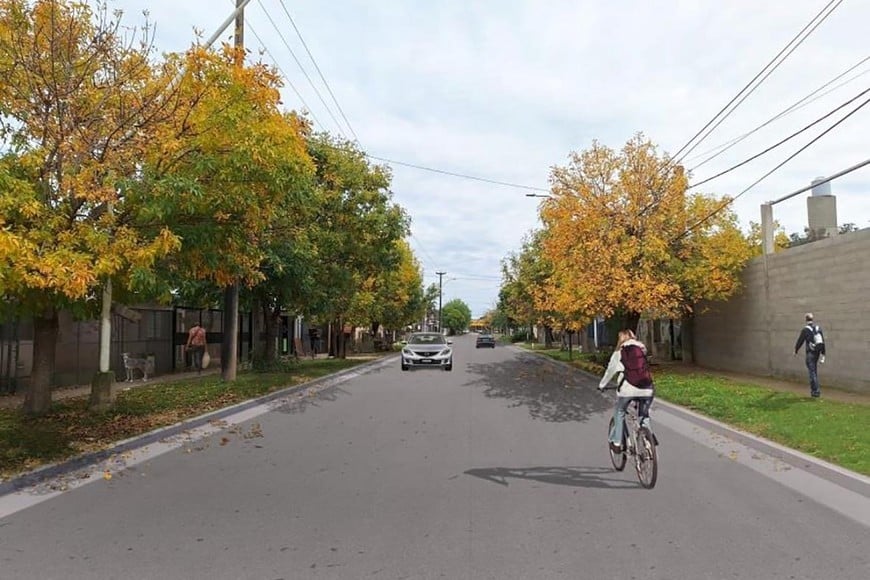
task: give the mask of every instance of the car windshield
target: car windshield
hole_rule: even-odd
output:
[[[409,344],[420,345],[427,345],[431,344],[436,345],[442,345],[446,344],[445,338],[439,334],[416,334],[411,336],[408,342]]]

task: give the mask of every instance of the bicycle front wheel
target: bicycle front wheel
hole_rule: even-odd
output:
[[[655,439],[653,434],[645,427],[640,427],[637,432],[636,467],[639,480],[641,484],[644,488],[650,489],[655,486],[657,478],[657,456]]]
[[[611,446],[609,437],[614,427],[615,419],[611,418],[608,429],[608,447],[612,464],[616,471],[621,471],[625,468],[627,457],[626,459],[625,438],[624,436],[623,439],[622,452],[615,452]]]

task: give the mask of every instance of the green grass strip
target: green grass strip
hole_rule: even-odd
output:
[[[48,463],[60,461],[84,453],[104,449],[121,440],[288,387],[301,384],[367,362],[359,359],[320,359],[302,361],[279,372],[242,372],[234,382],[225,382],[217,375],[209,375],[187,380],[143,386],[120,392],[112,409],[102,413],[88,412],[86,397],[55,403],[47,416],[29,418],[20,410],[0,409],[0,479],[5,479]]]
[[[657,396],[667,401],[680,405],[744,430],[865,475],[870,475],[870,406],[866,405],[811,398],[805,395],[779,391],[745,382],[702,375],[670,373],[665,371],[656,373]]]

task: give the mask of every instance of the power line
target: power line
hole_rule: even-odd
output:
[[[771,146],[741,162],[734,165],[708,178],[689,186],[689,190],[714,180],[724,175],[757,159],[780,146],[826,119],[870,92],[870,88],[863,91],[851,99],[843,103],[831,111]]]
[[[869,60],[870,56],[868,56],[835,77],[831,79],[791,105],[752,130],[706,151],[687,158],[688,160],[706,156],[712,153],[715,153],[689,170],[693,172],[722,154],[755,133],[781,118],[806,106],[864,75],[870,73],[870,69],[864,71],[839,84],[824,92],[820,92]]]
[[[339,122],[315,85],[302,64],[297,57],[295,53],[270,14],[263,5],[261,0],[258,0],[258,3],[280,38],[316,94],[342,135],[347,138]]]
[[[309,107],[301,94],[280,66],[276,58],[272,54],[261,38],[252,26],[249,21],[245,21],[247,26],[257,39],[265,52],[272,60],[275,66],[284,78],[287,84],[293,91],[299,99],[302,104],[311,115],[315,122],[323,128],[323,125],[316,116],[310,106]]]
[[[830,0],[826,6],[793,38],[789,42],[762,70],[758,73],[712,118],[684,145],[674,154],[673,158],[678,163],[702,142],[729,116],[736,110],[739,105],[761,85],[768,76],[778,68],[798,46],[803,43],[806,39],[839,5],[844,0]],[[696,141],[706,130],[707,132],[700,140]],[[830,12],[825,13],[830,8]],[[821,16],[821,20],[817,21]]]
[[[300,40],[331,97],[355,140],[359,142],[357,135],[338,101],[309,48],[295,22],[289,12],[284,1],[284,0],[279,1],[287,17],[290,21]]]
[[[427,251],[417,237],[411,232],[410,236],[424,255],[424,256],[430,260],[430,265],[437,269],[436,265],[437,263]]]
[[[765,179],[797,156],[861,109],[869,103],[870,99],[867,99],[856,107],[845,116],[788,157],[732,198],[727,200],[716,209],[700,220],[688,228],[673,241],[676,241],[684,237],[696,228],[701,225],[733,203]]]
[[[453,279],[470,280],[493,281],[497,281],[502,279],[502,276],[494,276],[481,274],[477,274],[455,273],[456,277]]]
[[[811,185],[802,188],[798,190],[769,203],[771,206],[787,200],[795,196],[810,190],[816,187],[853,172],[870,164],[870,159],[864,160],[866,161],[861,162],[821,180],[814,181]]]
[[[443,170],[409,163],[380,157],[368,154],[368,158],[391,164],[403,166],[425,171],[466,179],[504,186],[527,190],[536,191],[548,192],[548,189],[501,181]]]
[[[470,276],[457,276],[451,280],[464,280],[467,282],[484,282],[487,284],[493,284],[497,282],[501,282],[501,278],[485,278]]]

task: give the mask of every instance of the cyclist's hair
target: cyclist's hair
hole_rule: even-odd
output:
[[[618,338],[617,347],[619,347],[628,340],[632,340],[636,339],[635,333],[630,329],[623,329],[625,330],[620,330],[618,334]]]

